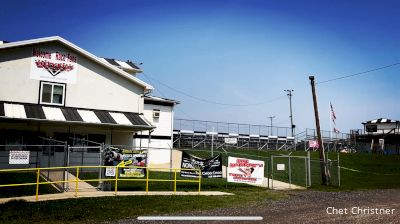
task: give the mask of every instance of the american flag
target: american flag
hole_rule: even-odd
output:
[[[339,129],[336,128],[336,115],[331,102],[330,101],[331,114],[331,118],[334,125],[333,132],[338,133],[340,133]]]

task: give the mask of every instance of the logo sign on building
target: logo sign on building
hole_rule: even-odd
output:
[[[309,142],[309,147],[312,148],[319,148],[319,144],[317,140],[309,140],[308,144]]]
[[[31,60],[30,78],[40,80],[55,82],[66,83],[76,83],[77,73],[77,62],[78,56],[69,52],[63,52],[51,50],[44,48],[33,48]]]
[[[184,170],[187,169],[199,169],[201,170],[202,178],[222,178],[222,168],[221,155],[218,155],[212,158],[204,159],[202,159],[198,157],[193,156],[183,151],[182,153],[181,168],[183,168],[180,173],[181,177],[191,177],[198,178],[199,176],[198,171],[194,170]]]
[[[225,143],[228,144],[237,144],[237,138],[224,138]]]
[[[29,164],[30,151],[10,151],[9,154],[9,164]]]
[[[258,184],[262,184],[264,177],[264,161],[246,159],[244,158],[228,157],[227,180],[228,182],[245,183]]]

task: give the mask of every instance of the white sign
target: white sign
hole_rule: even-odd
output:
[[[114,177],[116,174],[116,168],[114,167],[106,167],[105,176],[110,177]]]
[[[228,182],[245,183],[258,184],[262,184],[264,177],[264,161],[252,160],[244,158],[228,157],[227,180]]]
[[[237,138],[224,138],[225,143],[228,144],[237,144]]]
[[[66,83],[76,83],[77,73],[77,69],[78,65],[77,62],[78,59],[77,55],[71,53],[45,49],[46,48],[33,48],[31,60],[30,78],[40,80],[55,82]]]
[[[10,151],[9,154],[9,164],[29,164],[30,151]]]
[[[285,170],[285,164],[277,164],[277,170]]]

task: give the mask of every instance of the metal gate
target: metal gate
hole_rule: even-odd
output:
[[[310,156],[294,156],[288,155],[271,156],[271,189],[274,189],[274,180],[284,182],[289,184],[289,188],[292,188],[292,185],[298,185],[296,186],[306,187],[306,188],[311,186],[310,163]]]

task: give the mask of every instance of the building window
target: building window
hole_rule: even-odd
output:
[[[160,116],[160,110],[158,109],[153,109],[153,118],[159,118]]]
[[[43,104],[63,105],[64,105],[65,97],[65,84],[58,84],[54,83],[42,82],[41,84],[40,103]]]

